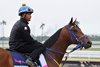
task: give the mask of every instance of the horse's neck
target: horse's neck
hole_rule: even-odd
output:
[[[61,30],[61,32],[58,39],[55,43],[51,48],[52,49],[56,51],[65,53],[67,48],[70,44],[70,42],[67,42],[67,35],[68,37],[67,32],[65,37],[65,35],[61,35],[66,33],[62,32],[64,29],[65,31],[65,28]],[[48,53],[53,57],[53,61],[46,53],[45,57],[46,55],[47,62],[49,67],[53,66],[53,67],[58,67],[58,65],[56,64],[60,64],[62,59],[64,55],[65,54],[59,54],[49,51]],[[55,64],[57,66],[54,66]],[[57,61],[54,61],[55,60]],[[58,63],[56,63],[56,62],[57,62]],[[53,64],[54,64],[54,65],[53,65]]]

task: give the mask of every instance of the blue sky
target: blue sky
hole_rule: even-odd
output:
[[[20,17],[18,15],[18,11],[21,6],[22,3],[26,3],[26,4],[34,9],[34,13],[32,14],[32,18],[30,22],[29,21],[29,25],[31,29],[31,34],[36,35],[34,36],[41,35],[41,31],[40,27],[41,23],[45,23],[44,30],[44,35],[52,35],[54,33],[60,28],[66,25],[67,25],[70,20],[71,17],[77,18],[80,23],[80,25],[79,25],[82,30],[85,34],[91,35],[92,34],[96,35],[100,35],[100,7],[99,8],[100,4],[100,0],[3,0],[1,1],[0,2],[0,22],[2,22],[2,20],[5,20],[7,23],[4,28],[4,34],[5,36],[9,36],[10,34],[11,29],[13,25]],[[2,27],[0,24],[0,38],[2,35]]]

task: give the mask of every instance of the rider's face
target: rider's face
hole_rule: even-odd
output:
[[[26,16],[26,20],[29,21],[31,20],[31,13],[27,13]]]
[[[25,19],[28,21],[32,20],[31,19],[31,13],[26,13],[25,15]]]

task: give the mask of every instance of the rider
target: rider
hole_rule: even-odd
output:
[[[12,49],[19,52],[24,53],[29,53],[29,56],[33,59],[31,60],[35,61],[39,59],[39,56],[43,51],[44,53],[45,47],[43,46],[44,45],[39,42],[33,39],[30,34],[30,29],[28,25],[30,20],[31,20],[31,14],[33,13],[33,9],[28,6],[27,7],[24,3],[20,9],[19,8],[19,13],[18,13],[20,17],[20,18],[14,25],[11,31],[10,36],[9,43],[10,49]]]

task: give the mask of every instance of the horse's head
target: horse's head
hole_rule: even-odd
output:
[[[78,25],[79,23],[76,18],[74,22],[73,23],[73,18],[71,18],[71,20],[67,26],[66,27],[67,31],[69,32],[69,36],[71,40],[72,44],[80,44],[81,47],[79,48],[83,48],[84,47],[86,49],[91,47],[92,43],[88,36],[86,35],[84,35],[84,34],[81,30]]]
[[[63,57],[66,51],[67,47],[71,44],[78,44],[75,48],[76,50],[76,47],[81,48],[83,48],[84,46],[85,49],[90,48],[92,43],[89,38],[85,35],[84,34],[78,26],[78,22],[76,19],[73,23],[73,18],[71,18],[71,20],[68,25],[67,25],[60,29],[53,35],[44,43],[44,46],[48,47],[47,48],[47,50],[45,54],[44,54],[47,61],[49,67],[59,67],[59,63],[60,64]],[[69,52],[69,53],[73,51],[74,51],[74,47],[73,50]]]

